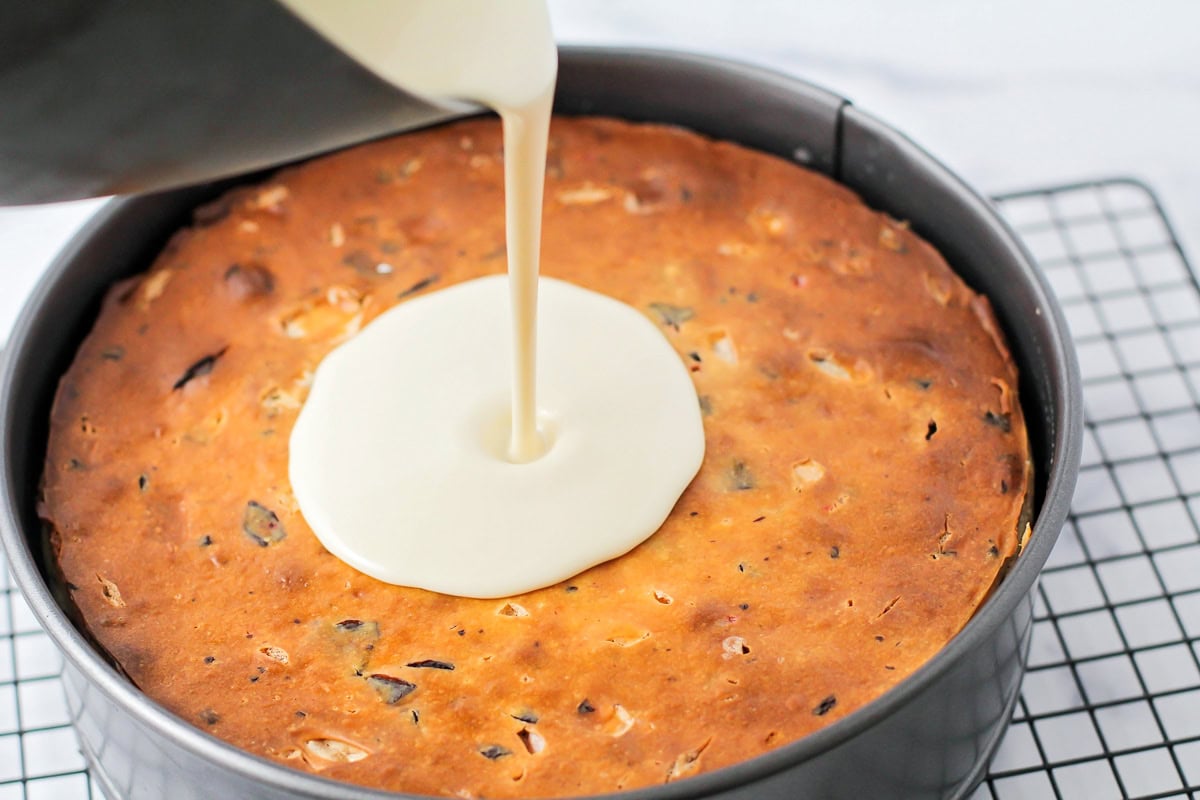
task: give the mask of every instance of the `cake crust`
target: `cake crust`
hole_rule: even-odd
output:
[[[386,309],[410,297],[505,269],[501,138],[494,120],[476,119],[367,145],[295,167],[201,209],[144,274],[112,288],[54,403],[41,507],[67,587],[91,633],[147,695],[192,724],[254,753],[335,779],[408,792],[469,797],[536,797],[600,793],[674,780],[744,760],[815,731],[878,697],[938,652],[973,614],[1020,545],[1030,461],[1014,366],[989,307],[906,225],[866,208],[847,188],[779,159],[668,127],[592,118],[557,118],[552,129],[544,217],[542,273],[620,298],[658,323],[691,371],[704,415],[707,452],[700,472],[660,531],[634,551],[558,585],[504,600],[464,599],[378,583],[328,555],[308,529],[287,483],[287,439],[319,359]]]

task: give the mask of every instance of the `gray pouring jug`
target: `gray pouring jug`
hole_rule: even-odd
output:
[[[434,104],[403,93],[359,65],[273,0],[24,0],[6,3],[0,13],[0,206],[152,191],[253,171],[461,115],[469,106],[457,103]]]

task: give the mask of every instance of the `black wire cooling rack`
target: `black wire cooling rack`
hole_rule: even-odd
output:
[[[1086,412],[1083,465],[1070,519],[1046,567],[1037,595],[1030,664],[1013,722],[987,776],[971,800],[1146,798],[1200,798],[1200,288],[1157,199],[1147,187],[1130,180],[1113,179],[1011,194],[995,200],[1046,273],[1066,313],[1080,357]],[[76,800],[103,796],[89,778],[73,737],[59,679],[61,658],[0,565],[0,800]]]
[[[997,201],[1048,277],[1069,320],[1081,365],[1086,415],[1083,463],[1069,521],[1043,573],[1037,597],[1030,665],[1015,718],[976,798],[1200,798],[1200,288],[1157,199],[1148,188],[1131,180],[1111,180],[1008,195]]]

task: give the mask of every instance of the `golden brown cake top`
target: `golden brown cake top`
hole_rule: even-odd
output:
[[[747,759],[818,729],[876,698],[936,653],[971,616],[1018,545],[1017,529],[1027,488],[1028,451],[1013,366],[989,310],[907,226],[866,208],[846,188],[782,160],[671,128],[596,119],[557,119],[552,132],[545,207],[543,272],[619,298],[656,320],[691,370],[704,414],[707,454],[700,472],[660,531],[633,552],[555,586],[501,601],[464,599],[380,584],[326,553],[301,517],[287,482],[288,436],[316,365],[329,350],[405,298],[504,269],[502,165],[499,125],[484,118],[378,142],[300,166],[198,211],[196,225],[174,238],[149,272],[115,287],[60,387],[53,412],[42,513],[51,526],[65,580],[88,626],[143,691],[182,718],[251,752],[336,779],[420,793],[498,797],[588,794],[668,781]]]

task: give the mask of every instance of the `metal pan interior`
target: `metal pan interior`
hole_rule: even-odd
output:
[[[701,57],[653,52],[570,48],[563,50],[557,106],[562,113],[593,113],[674,123],[804,163],[850,185],[872,206],[911,222],[973,287],[990,296],[1022,372],[1021,390],[1036,462],[1035,535],[1010,574],[966,628],[934,659],[875,702],[811,736],[744,763],[665,786],[623,793],[623,798],[728,798],[905,796],[960,797],[980,778],[1015,703],[1031,627],[1031,588],[1065,520],[1079,461],[1082,421],[1078,371],[1065,324],[1044,280],[992,208],[914,144],[841,98],[808,84],[758,69]],[[0,534],[16,581],[39,619],[66,655],[65,681],[80,740],[98,778],[113,797],[171,795],[177,797],[248,796],[271,798],[396,797],[303,774],[239,751],[169,714],[143,696],[96,651],[55,598],[53,566],[44,557],[36,501],[54,387],[97,314],[99,299],[110,282],[145,269],[171,232],[187,222],[191,209],[235,183],[226,182],[115,201],[69,244],[36,289],[17,324],[0,376]]]

